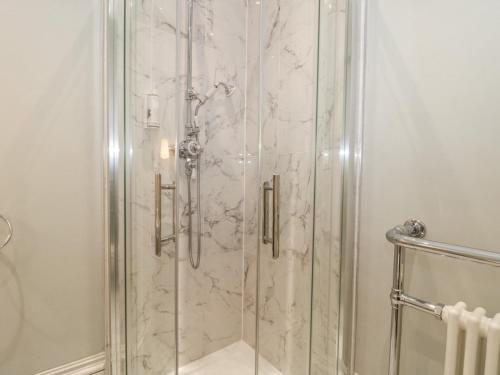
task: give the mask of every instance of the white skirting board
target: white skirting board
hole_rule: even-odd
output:
[[[105,353],[100,353],[71,363],[69,363],[59,367],[35,374],[36,375],[99,375],[104,374],[105,358]]]

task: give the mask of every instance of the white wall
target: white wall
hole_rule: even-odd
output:
[[[361,375],[381,375],[387,372],[390,306],[388,298],[392,273],[392,248],[384,239],[385,231],[413,216],[422,220],[428,225],[428,238],[489,249],[500,249],[500,239],[498,235],[500,204],[500,148],[498,144],[500,137],[500,48],[500,2],[491,0],[468,1],[464,0],[417,1],[369,0],[368,53],[364,158],[361,219],[359,306],[356,371]],[[464,266],[460,262],[419,255],[408,260],[409,292],[429,300],[450,303],[463,299],[473,307],[481,305],[487,309],[490,316],[500,311],[497,285],[500,280],[499,272],[484,266]],[[436,320],[413,312],[405,315],[402,375],[442,374],[445,327]]]
[[[31,0],[27,1],[5,0],[1,3],[0,24],[0,212],[11,219],[15,233],[13,240],[0,254],[0,374],[28,375],[101,352],[104,346],[103,269],[102,160],[103,125],[101,119],[101,2],[97,0]]]

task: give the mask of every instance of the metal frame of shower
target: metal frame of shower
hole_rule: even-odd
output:
[[[124,169],[125,156],[124,151],[124,129],[123,122],[126,116],[125,95],[125,20],[126,5],[124,0],[103,0],[103,17],[102,24],[104,37],[103,44],[103,97],[104,127],[103,131],[105,142],[103,153],[104,177],[105,184],[104,188],[105,246],[105,347],[106,359],[105,374],[110,375],[126,375],[126,366],[125,350],[126,344],[126,312],[124,278],[125,255],[124,220],[122,207],[125,192]]]
[[[359,239],[363,153],[366,57],[367,41],[367,12],[368,0],[347,0],[347,11],[345,95],[346,99],[343,139],[343,155],[342,176],[343,180],[342,193],[342,207],[340,293],[337,356],[337,374],[355,375],[357,316],[358,291]]]
[[[403,306],[407,306],[431,315],[441,320],[444,305],[428,302],[404,293],[405,254],[407,248],[423,252],[482,264],[491,266],[500,267],[500,253],[428,240],[424,239],[426,231],[425,225],[420,221],[412,219],[407,221],[404,225],[395,227],[386,233],[386,239],[394,245],[393,285],[390,296],[392,308],[389,361],[389,375],[399,375],[400,360]]]
[[[128,79],[125,67],[126,45],[130,42],[126,18],[130,10],[129,4],[123,0],[103,0],[104,13],[103,26],[104,30],[103,93],[104,119],[105,125],[104,130],[106,143],[103,152],[103,164],[105,168],[105,218],[106,248],[105,285],[106,327],[105,333],[106,375],[125,375],[127,370],[126,351],[126,294],[125,285],[126,271],[125,267],[126,251],[125,247],[127,232],[124,220],[123,204],[127,193],[124,169],[127,156],[124,140],[126,136],[124,124],[128,112],[125,94]],[[363,133],[364,82],[366,38],[366,14],[367,0],[348,0],[347,61],[346,123],[344,134],[345,154],[343,164],[342,250],[340,307],[338,333],[339,338],[338,353],[338,373],[354,375],[357,290],[357,277],[359,238],[359,218]],[[175,167],[180,168],[179,160]]]

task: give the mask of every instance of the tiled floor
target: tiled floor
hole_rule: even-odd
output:
[[[181,368],[179,372],[180,375],[255,375],[255,352],[251,347],[242,341],[238,342],[189,364]],[[262,358],[259,361],[259,375],[283,375],[279,371],[272,366],[269,362]]]

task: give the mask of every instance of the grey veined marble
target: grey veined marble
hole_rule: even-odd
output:
[[[313,0],[277,0],[263,1],[223,0],[195,0],[193,84],[198,92],[205,93],[219,80],[235,86],[235,93],[229,99],[220,91],[203,107],[197,120],[200,127],[203,150],[201,165],[201,202],[194,202],[195,209],[200,204],[202,235],[202,256],[200,269],[192,270],[187,255],[187,187],[182,163],[177,163],[174,151],[167,160],[160,157],[161,139],[167,139],[172,146],[183,134],[186,39],[186,10],[184,1],[168,0],[134,0],[130,16],[129,75],[130,79],[128,140],[130,149],[128,207],[129,211],[128,298],[128,358],[132,374],[167,374],[175,368],[175,245],[163,246],[161,258],[154,255],[154,174],[161,171],[165,183],[176,181],[178,204],[178,286],[179,358],[181,366],[242,340],[254,348],[258,337],[261,357],[285,375],[302,375],[307,373],[310,362],[315,172],[317,2]],[[281,258],[272,260],[270,245],[259,244],[260,186],[278,172],[282,177]],[[160,97],[160,129],[145,128],[144,96],[153,92]],[[319,307],[319,335],[329,323],[328,317],[335,316],[329,291],[321,291],[313,296]],[[167,232],[171,226],[172,195],[166,192],[163,197],[163,228]],[[327,223],[315,245],[327,248],[332,234]],[[320,360],[313,362],[316,374],[329,374]],[[321,348],[313,349],[318,355],[327,353]],[[335,145],[333,139],[324,146],[332,149]],[[320,338],[318,345],[328,344],[328,339]],[[320,218],[328,217],[328,212],[320,211]],[[332,110],[327,105],[323,118]],[[332,166],[327,164],[324,169],[330,173]],[[256,317],[260,327],[256,333]]]

